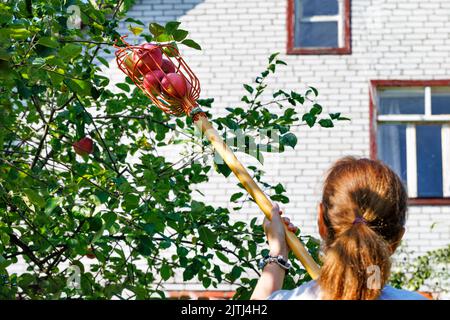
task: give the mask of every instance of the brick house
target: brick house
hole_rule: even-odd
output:
[[[345,155],[365,156],[384,160],[404,179],[410,196],[409,218],[405,240],[407,247],[419,254],[449,244],[450,230],[450,0],[264,0],[137,0],[128,16],[144,21],[164,23],[171,20],[178,20],[202,46],[203,51],[183,50],[184,56],[201,81],[203,97],[215,97],[214,113],[221,114],[225,107],[238,105],[244,89],[241,84],[250,82],[265,66],[268,55],[278,51],[289,67],[280,68],[272,82],[278,87],[300,90],[309,84],[319,89],[319,102],[330,112],[341,112],[352,119],[351,123],[340,124],[333,130],[299,127],[297,133],[299,142],[295,150],[283,153],[277,164],[268,160],[264,166],[269,181],[284,184],[291,201],[284,208],[305,234],[317,235],[315,215],[324,172],[337,159]],[[213,173],[210,182],[204,187],[205,201],[215,205],[228,206],[229,196],[237,191],[235,177],[227,179]],[[235,214],[240,220],[262,215],[254,204]],[[201,290],[201,286],[194,283],[184,285],[181,280],[165,288],[171,290]],[[124,23],[121,34],[130,33]],[[122,77],[118,72],[112,70],[113,76]],[[225,285],[222,290],[232,289]]]

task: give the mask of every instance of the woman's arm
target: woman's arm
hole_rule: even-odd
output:
[[[263,224],[264,230],[268,239],[269,247],[269,256],[276,256],[281,255],[284,259],[288,258],[289,249],[285,239],[285,233],[283,223],[286,224],[291,231],[295,232],[297,228],[291,224],[288,218],[281,218],[281,212],[277,204],[275,204],[272,210],[272,220],[265,219]],[[281,289],[285,275],[285,270],[275,263],[269,263],[264,268],[260,278],[251,297],[251,300],[264,300],[274,292]]]

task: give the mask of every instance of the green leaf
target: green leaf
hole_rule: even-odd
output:
[[[214,98],[210,98],[206,99],[198,99],[197,102],[199,105],[207,108],[211,108],[212,106],[213,101],[214,103]]]
[[[156,37],[157,37],[165,32],[165,28],[164,27],[157,23],[151,23],[149,26],[149,30],[151,34],[152,34]]]
[[[208,288],[211,284],[212,281],[211,278],[207,277],[204,277],[202,280],[202,285],[206,288]]]
[[[163,264],[160,270],[160,274],[163,280],[168,280],[171,276],[171,269],[169,265],[165,264]]]
[[[275,195],[270,196],[270,198],[274,201],[280,202],[284,204],[289,203],[289,198],[283,195],[279,194]]]
[[[332,120],[336,120],[340,117],[341,113],[330,113],[329,115]]]
[[[280,142],[281,144],[287,145],[293,148],[294,149],[297,143],[297,138],[294,134],[289,132],[282,136],[281,135]]]
[[[312,92],[315,96],[316,98],[318,95],[319,94],[317,89],[313,87],[310,86],[306,93],[306,95],[307,95]]]
[[[60,84],[64,79],[64,75],[59,74],[55,72],[47,72],[48,75],[51,80],[52,84],[56,86]]]
[[[1,48],[0,49],[0,60],[7,61],[9,61],[11,58],[11,56],[5,49]]]
[[[84,80],[76,79],[68,79],[66,82],[67,86],[74,92],[81,96],[89,96],[91,93],[92,84],[89,82]]]
[[[37,58],[33,59],[32,64],[36,66],[41,66],[45,64],[46,62],[46,60],[44,58],[40,57],[35,57]]]
[[[317,117],[309,113],[303,114],[302,121],[305,121],[307,123],[309,127],[313,127],[317,119]]]
[[[230,168],[229,168],[227,164],[222,161],[224,163],[218,163],[214,162],[214,166],[217,172],[221,173],[222,174],[226,177],[228,177],[231,173],[232,172]]]
[[[199,50],[201,50],[201,46],[193,40],[189,39],[185,39],[187,40],[183,40],[181,43],[189,47]]]
[[[104,221],[104,226],[106,230],[110,230],[109,229],[115,222],[117,218],[117,215],[113,212],[106,212],[102,217],[102,218]]]
[[[286,191],[284,187],[281,183],[278,183],[274,188],[274,189],[276,193],[276,194],[280,194]]]
[[[140,198],[138,195],[134,194],[128,194],[124,196],[124,204],[127,210],[134,209],[138,207],[139,205]]]
[[[109,64],[106,59],[102,58],[104,57],[97,56],[96,58],[104,65],[108,68],[109,68]]]
[[[123,21],[127,22],[131,22],[139,25],[145,26],[145,25],[142,21],[132,18],[128,18]]]
[[[137,249],[139,252],[140,253],[145,256],[149,256],[152,252],[152,250],[154,247],[154,245],[151,238],[150,238],[146,236],[144,237],[142,237],[139,239],[139,243]]]
[[[26,40],[30,35],[31,37],[31,32],[28,30],[24,28],[13,28],[9,30],[11,38],[18,40]]]
[[[233,194],[230,198],[230,202],[235,202],[235,201],[243,196],[243,193],[241,192],[240,192]]]
[[[170,21],[166,23],[165,27],[165,31],[168,35],[169,34],[173,35],[174,31],[176,31],[181,23],[182,22],[174,21]]]
[[[281,90],[279,90],[273,94],[273,98],[277,98],[278,96],[283,95],[285,97],[289,97],[289,94],[284,91],[280,89]],[[292,92],[291,94],[293,99],[294,98],[295,100],[294,93],[296,92]]]
[[[254,88],[252,86],[245,84],[243,84],[243,86],[251,95],[254,91]]]
[[[161,34],[156,37],[156,41],[159,42],[169,42],[173,40],[173,36],[165,33],[164,33],[162,34]]]
[[[103,223],[101,219],[98,217],[93,217],[88,219],[89,226],[89,230],[94,232],[99,231],[102,227]]]
[[[217,239],[217,235],[207,227],[206,226],[202,226],[198,228],[199,238],[207,247],[213,248],[215,244]]]
[[[128,84],[124,83],[117,83],[116,86],[124,91],[129,92],[130,92],[130,86]]]
[[[241,276],[242,272],[243,269],[241,267],[235,266],[231,269],[233,270],[227,275],[227,278],[232,282],[233,282],[239,278]]]
[[[248,97],[247,96],[243,96],[241,99],[241,101],[248,103],[250,103],[250,101]]]
[[[341,117],[341,113],[330,113],[329,115],[332,120],[345,121],[349,121],[352,119],[345,117]]]
[[[48,215],[52,213],[54,209],[58,206],[59,202],[59,199],[57,198],[50,198],[48,199],[47,199],[45,207],[45,214]]]
[[[321,119],[320,121],[319,119],[319,124],[321,127],[328,128],[334,127],[334,125],[332,121],[333,120],[327,119]]]
[[[101,190],[97,190],[95,193],[95,197],[96,195],[97,197],[102,204],[107,202],[108,198],[109,198],[109,194],[108,193]]]
[[[174,40],[179,42],[183,40],[187,37],[188,33],[188,31],[180,29],[176,30],[172,33]]]
[[[291,91],[291,96],[293,99],[301,104],[303,104],[305,100],[305,98],[301,95],[293,91]]]
[[[44,198],[36,191],[32,189],[24,189],[23,191],[31,203],[32,203],[38,207],[42,208],[43,207],[46,205],[46,202]]]
[[[203,214],[205,210],[205,206],[203,203],[193,200],[192,199],[191,206],[191,213],[194,218],[194,219],[199,216]]]
[[[37,43],[38,44],[51,48],[58,48],[59,46],[59,44],[54,38],[50,37],[43,37],[39,39]]]
[[[281,53],[277,52],[272,54],[271,55],[269,58],[269,64],[271,64],[276,57]]]
[[[140,35],[143,32],[144,28],[142,27],[135,26],[129,25],[127,26],[128,30],[129,30],[136,36]]]
[[[69,61],[80,55],[82,51],[82,47],[79,45],[68,43],[59,51],[59,56],[64,60]]]
[[[218,258],[222,261],[227,264],[231,264],[231,263],[227,256],[226,256],[222,253],[220,251],[216,251],[215,253]]]
[[[312,108],[309,113],[315,116],[320,114],[322,111],[322,106],[318,104],[314,104]]]

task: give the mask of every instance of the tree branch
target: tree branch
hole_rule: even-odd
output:
[[[11,243],[12,243],[18,246],[22,249],[24,254],[30,258],[39,268],[42,272],[44,270],[43,266],[39,259],[38,259],[30,248],[24,243],[13,233],[9,233],[8,235],[9,235]]]

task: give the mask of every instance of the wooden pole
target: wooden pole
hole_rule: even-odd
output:
[[[251,177],[246,169],[236,157],[231,149],[227,145],[209,121],[205,113],[199,111],[192,116],[194,123],[208,139],[219,154],[241,183],[249,193],[268,219],[271,220],[272,203]],[[320,272],[320,268],[311,256],[302,243],[295,235],[295,234],[288,230],[286,225],[284,225],[286,233],[286,240],[290,248],[308,272],[312,279],[317,279]]]

